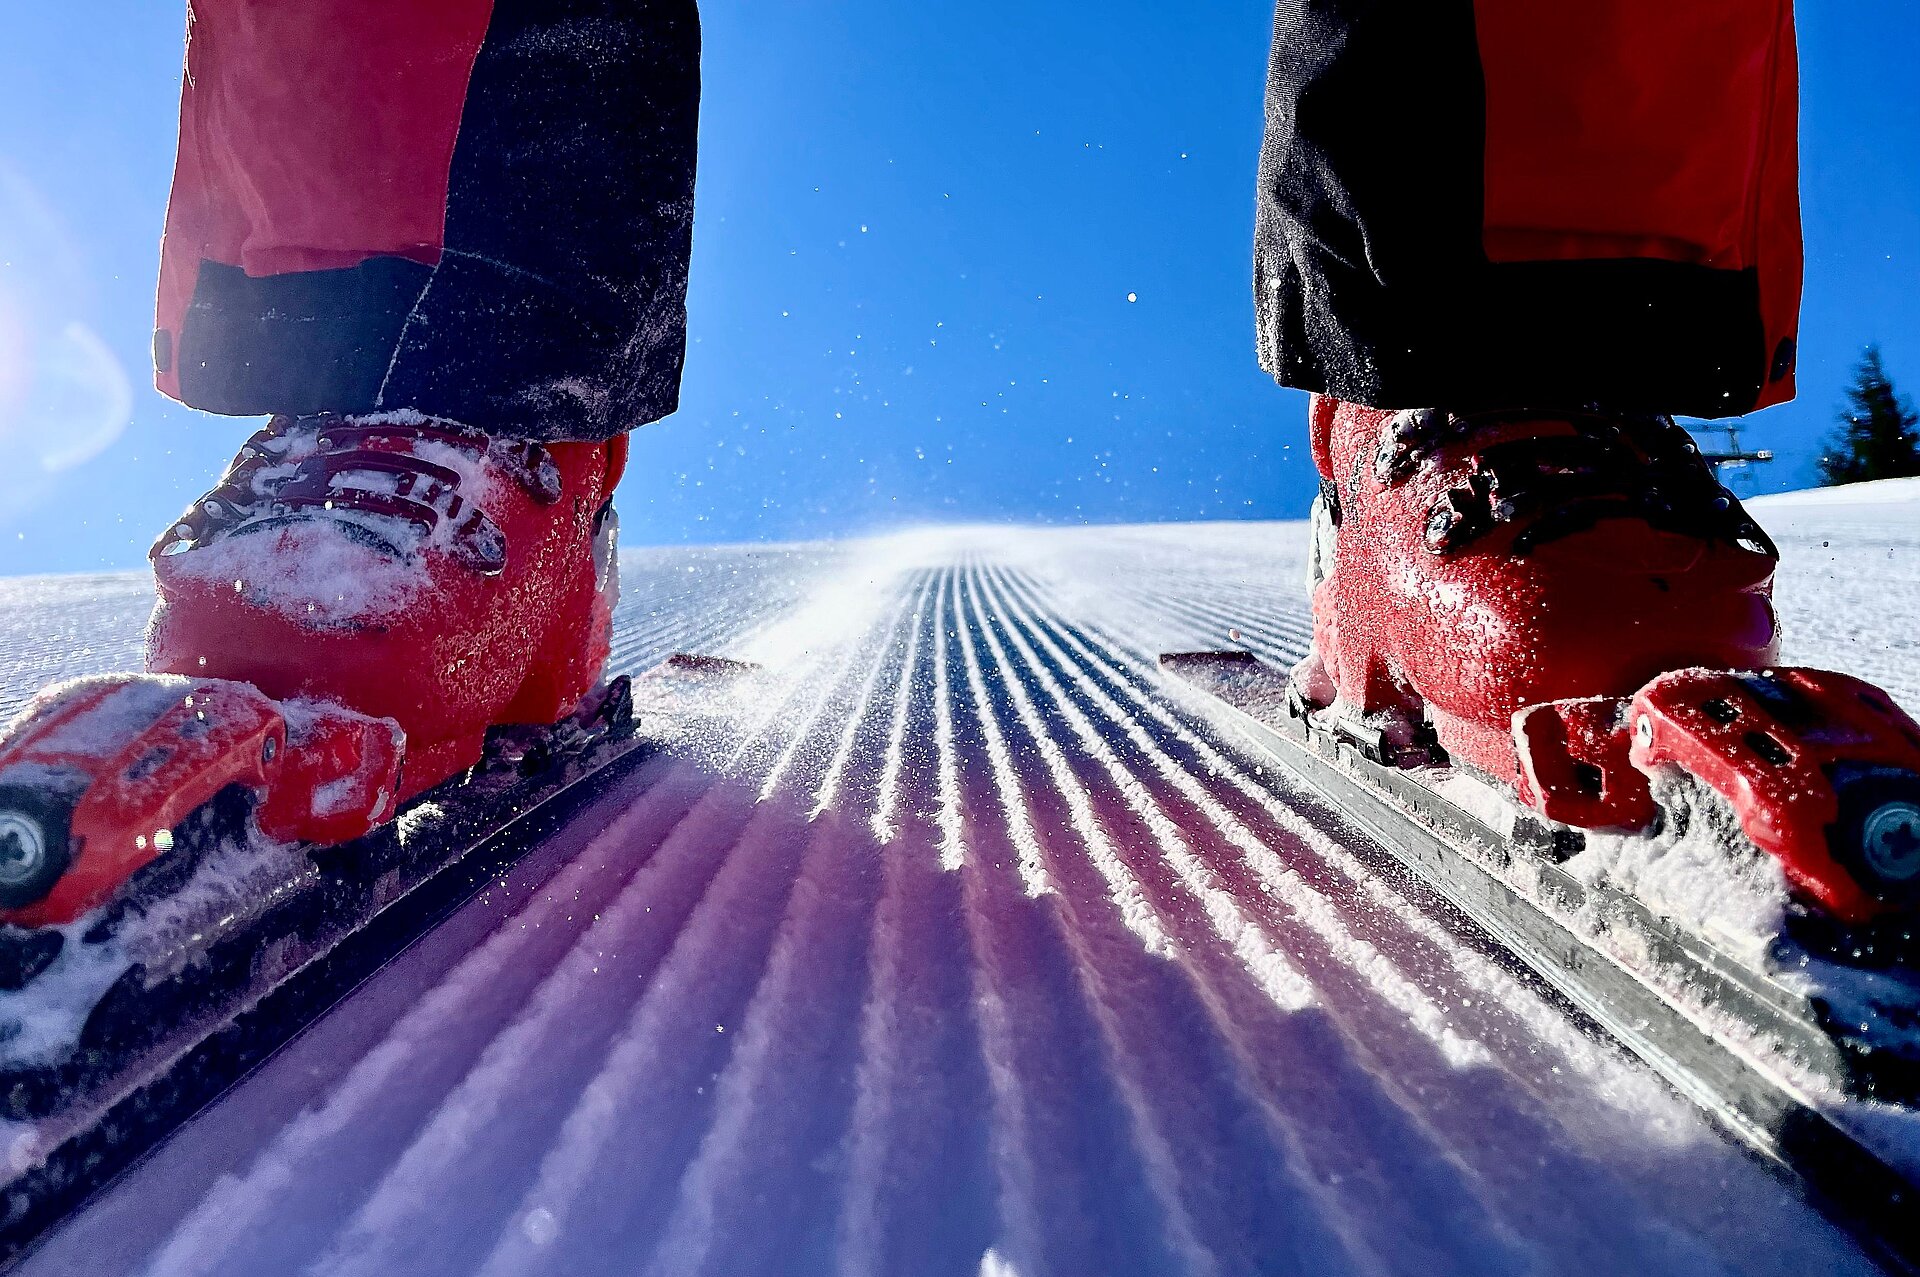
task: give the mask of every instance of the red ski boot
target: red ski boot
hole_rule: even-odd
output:
[[[159,599],[148,633],[149,673],[86,679],[48,689],[0,734],[0,922],[31,928],[68,923],[107,900],[150,864],[174,851],[179,830],[233,789],[250,793],[253,825],[275,842],[333,844],[356,838],[395,815],[401,802],[479,761],[489,726],[558,723],[593,690],[607,655],[617,586],[611,494],[625,460],[625,441],[542,445],[491,439],[452,424],[403,413],[371,418],[277,418],[247,442],[221,482],[160,538],[152,553]],[[623,698],[611,692],[595,713],[616,715]]]
[[[1850,922],[1914,903],[1920,885],[1920,730],[1882,694],[1842,675],[1772,670],[1779,644],[1769,593],[1777,552],[1671,419],[1578,412],[1385,412],[1320,397],[1312,405],[1312,450],[1323,480],[1313,547],[1315,642],[1292,676],[1295,690],[1322,724],[1382,761],[1416,761],[1434,751],[1505,786],[1553,820],[1585,828],[1642,828],[1656,818],[1651,779],[1675,768],[1701,780],[1733,807],[1748,838],[1778,859],[1800,895]]]
[[[492,439],[449,423],[403,413],[369,418],[276,418],[245,445],[221,482],[156,543],[152,553],[159,598],[147,637],[150,671],[244,681],[276,699],[321,698],[397,723],[407,738],[400,797],[404,799],[477,762],[488,726],[559,721],[592,689],[608,653],[616,581],[610,496],[624,463],[625,442],[536,444]]]

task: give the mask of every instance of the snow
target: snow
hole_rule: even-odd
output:
[[[1783,628],[1786,662],[1838,669],[1881,685],[1911,713],[1920,711],[1920,481],[1902,478],[1756,499],[1751,510],[1779,543],[1783,557],[1774,592]]]
[[[1306,648],[1304,522],[1053,530],[943,529],[849,545],[626,551],[613,664],[638,671],[677,649],[756,659],[763,672],[669,702],[642,691],[641,723],[666,741],[661,753],[132,1170],[21,1265],[33,1272],[846,1272],[1869,1272],[1874,1264],[1787,1187],[1512,969],[1338,818],[1167,697],[1151,663],[1157,651],[1240,644],[1284,665]],[[1782,600],[1793,644],[1805,618],[1857,606],[1849,649],[1825,648],[1848,619],[1829,615],[1813,649],[1877,653],[1893,633],[1868,626],[1906,565],[1886,554],[1884,521],[1836,538],[1834,510],[1805,505],[1791,519],[1786,573],[1823,570],[1806,548],[1826,538],[1836,571],[1872,577],[1842,599]],[[139,630],[138,590],[89,585],[101,660]],[[1713,894],[1670,852],[1665,863],[1613,864],[1705,917]],[[58,641],[22,629],[16,665],[0,664],[0,703],[64,654]],[[41,582],[4,583],[69,634],[86,605]],[[1890,1140],[1912,1139],[1910,1124],[1866,1110]]]
[[[1864,482],[1831,487],[1821,487],[1770,494],[1748,499],[1744,502],[1765,523],[1772,523],[1778,511],[1789,510],[1827,511],[1863,505],[1878,505],[1901,508],[1906,521],[1915,521],[1914,507],[1920,506],[1920,477],[1905,477]]]
[[[1763,962],[1768,945],[1783,931],[1789,899],[1785,877],[1777,862],[1745,844],[1736,814],[1719,796],[1677,774],[1666,777],[1655,786],[1656,798],[1670,811],[1686,811],[1686,820],[1669,819],[1660,835],[1652,838],[1589,833],[1584,850],[1562,866],[1572,876],[1586,885],[1609,885],[1642,901],[1654,914],[1679,923],[1754,964]],[[1674,833],[1684,823],[1684,833]]]
[[[54,962],[23,990],[0,997],[0,1063],[11,1069],[58,1063],[72,1054],[89,1013],[132,963],[123,949],[115,944],[88,945],[80,941],[90,923],[83,920],[59,929],[63,936],[63,949]]]
[[[423,560],[412,554],[397,558],[348,532],[361,522],[342,513],[337,518],[297,520],[274,528],[228,537],[171,558],[169,572],[181,578],[240,592],[259,607],[322,625],[395,615],[403,611],[428,587]],[[383,539],[398,537],[404,550],[419,538],[411,527],[383,519],[374,534]]]

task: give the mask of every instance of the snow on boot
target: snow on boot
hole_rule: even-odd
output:
[[[405,738],[400,798],[420,792],[478,761],[486,729],[497,724],[549,724],[566,716],[595,685],[609,650],[612,605],[617,592],[611,493],[625,461],[625,442],[540,444],[492,438],[455,424],[403,412],[367,417],[277,417],[245,444],[221,481],[156,542],[151,553],[159,596],[146,641],[150,671],[245,682],[276,700],[319,699],[397,723]]]

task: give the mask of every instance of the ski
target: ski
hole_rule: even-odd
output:
[[[103,904],[64,926],[0,925],[0,1130],[6,1149],[4,1206],[0,1206],[0,1264],[17,1255],[124,1167],[258,1064],[438,921],[450,914],[638,768],[698,712],[700,700],[753,667],[715,657],[675,655],[633,680],[623,675],[604,683],[570,717],[548,728],[494,728],[479,765],[401,805],[393,818],[347,843],[280,843],[261,836],[260,805],[232,784],[198,803],[168,834],[166,853],[138,871]]]
[[[1831,949],[1835,939],[1808,917],[1807,932],[1758,948],[1722,943],[1657,912],[1624,890],[1578,878],[1564,867],[1588,835],[1540,816],[1471,777],[1395,759],[1363,724],[1312,713],[1290,687],[1287,674],[1244,651],[1165,653],[1159,662],[1171,688],[1193,709],[1234,732],[1328,802],[1564,997],[1763,1158],[1791,1174],[1886,1257],[1908,1268],[1920,1267],[1920,1220],[1910,1206],[1920,1189],[1911,1163],[1864,1134],[1849,1112],[1886,1103],[1909,1105],[1920,1093],[1910,1039],[1884,1046],[1843,1015],[1841,1000],[1794,974],[1808,966],[1808,943]],[[1888,956],[1884,940],[1861,977],[1881,983],[1877,1019],[1912,1026],[1920,989],[1906,976],[1904,951]]]

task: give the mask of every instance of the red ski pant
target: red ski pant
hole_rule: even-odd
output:
[[[192,0],[180,145],[163,249],[155,348],[158,387],[195,407],[236,414],[411,407],[506,434],[599,439],[673,410],[682,358],[699,84],[696,0]],[[1602,405],[1718,417],[1790,397],[1799,284],[1794,58],[1790,0],[1278,0],[1259,185],[1255,277],[1260,358],[1283,383],[1377,406]]]

